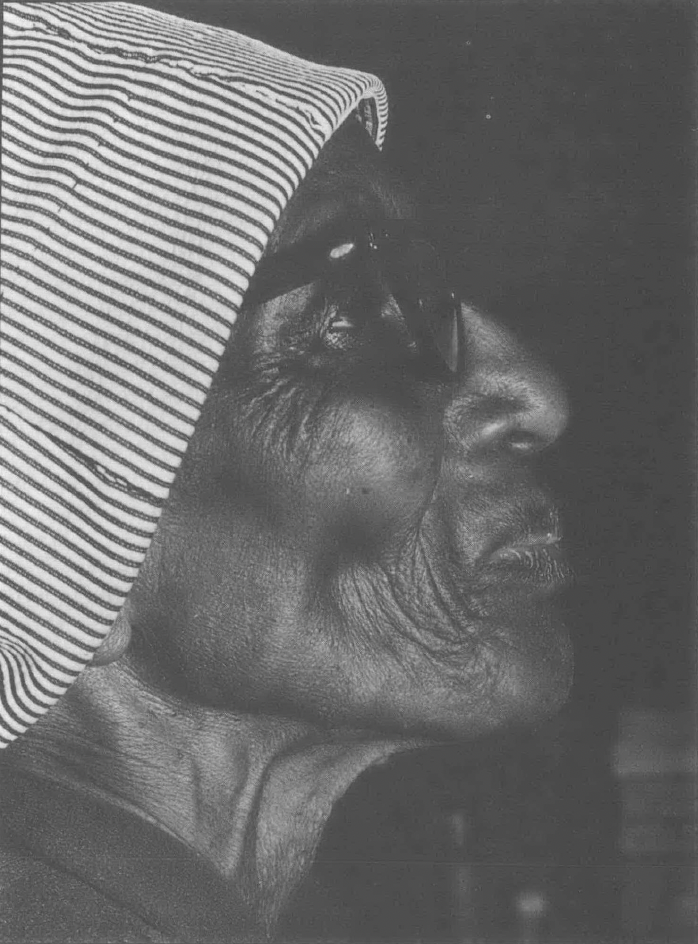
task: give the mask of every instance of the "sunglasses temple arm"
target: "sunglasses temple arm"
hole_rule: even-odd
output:
[[[463,348],[463,333],[460,316],[460,306],[454,294],[452,298],[452,312],[450,318],[446,319],[434,332],[432,336],[432,342],[451,372],[455,374],[460,371]]]

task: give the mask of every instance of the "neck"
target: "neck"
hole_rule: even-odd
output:
[[[309,869],[314,852],[333,805],[365,769],[412,745],[404,741],[372,739],[366,732],[334,731],[289,720],[186,707],[147,689],[124,665],[117,664],[86,672],[55,709],[8,752],[8,761],[109,800],[156,824],[205,857],[226,881],[234,883],[266,933],[271,933],[286,903]]]

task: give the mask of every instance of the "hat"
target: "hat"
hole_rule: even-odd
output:
[[[333,133],[355,111],[380,147],[387,117],[386,91],[375,76],[312,64],[226,29],[207,26],[128,3],[7,3],[3,8],[2,319],[0,337],[0,747],[15,739],[58,700],[91,660],[123,606],[147,550],[252,275],[284,207]]]

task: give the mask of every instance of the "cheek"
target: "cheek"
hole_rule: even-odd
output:
[[[197,465],[206,471],[198,479],[199,496],[212,490],[217,499],[244,514],[252,512],[281,539],[301,543],[309,554],[324,554],[330,546],[349,545],[354,537],[371,544],[418,524],[433,495],[440,472],[443,449],[443,408],[437,397],[421,396],[415,386],[400,378],[364,376],[331,383],[285,382],[236,397],[236,407],[227,414],[227,438],[217,436],[222,422],[214,423],[207,438],[213,444]]]
[[[442,451],[439,419],[428,410],[375,402],[362,398],[354,398],[339,405],[335,411],[325,441],[318,444],[304,477],[305,500],[321,506],[325,514],[339,524],[358,525],[365,529],[381,531],[390,526],[401,528],[418,520],[431,499],[439,474]]]
[[[196,698],[223,704],[233,691],[236,704],[250,705],[283,686],[285,659],[294,664],[288,670],[291,688],[302,674],[292,656],[303,649],[305,662],[310,664],[318,653],[304,645],[309,589],[348,558],[370,555],[399,541],[408,529],[417,525],[432,499],[442,460],[442,426],[439,408],[398,391],[389,397],[384,384],[379,396],[342,392],[313,399],[307,387],[273,401],[273,409],[260,397],[246,399],[249,406],[224,400],[203,419],[184,463],[159,530],[162,554],[152,564],[159,581],[157,620],[162,657]]]
[[[134,613],[133,656],[166,690],[199,703],[222,705],[233,701],[243,707],[251,699],[260,697],[260,668],[274,661],[274,650],[283,636],[280,628],[287,622],[293,625],[302,587],[302,574],[288,548],[280,548],[254,513],[242,514],[230,508],[206,506],[176,497],[163,514],[157,536],[132,594]]]

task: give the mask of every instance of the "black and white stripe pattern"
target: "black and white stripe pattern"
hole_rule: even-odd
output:
[[[331,134],[357,108],[380,146],[388,113],[384,88],[374,77],[353,71],[313,65],[232,32],[187,21],[127,3],[9,3],[3,7],[2,312],[0,343],[0,746],[7,745],[55,703],[91,659],[122,607],[148,546],[252,274],[282,210]]]

